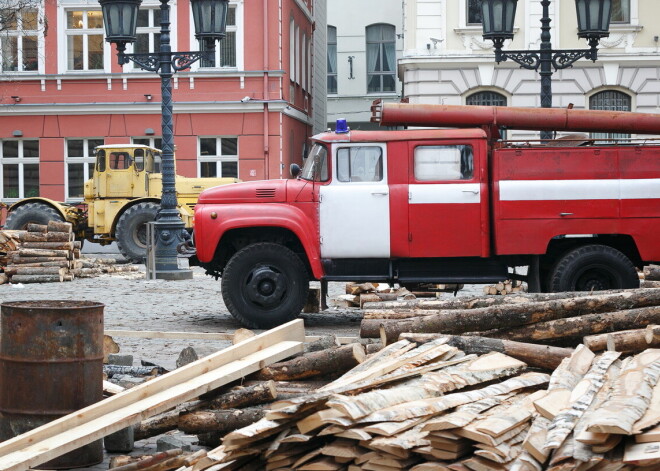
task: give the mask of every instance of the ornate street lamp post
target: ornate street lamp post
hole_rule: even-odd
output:
[[[160,48],[159,52],[147,53],[125,54],[126,44],[136,42],[137,15],[141,0],[98,0],[102,8],[106,34],[106,41],[116,44],[118,51],[118,61],[121,66],[131,61],[144,70],[156,72],[161,76],[162,101],[161,105],[162,121],[162,189],[161,207],[155,223],[155,264],[156,278],[177,280],[192,278],[192,271],[188,269],[179,269],[177,261],[177,246],[184,241],[185,228],[178,211],[175,185],[172,92],[171,79],[174,73],[188,68],[195,62],[204,57],[214,57],[215,41],[224,39],[226,30],[226,19],[229,0],[190,0],[193,12],[196,38],[206,42],[206,52],[172,52],[170,42],[170,13],[169,0],[160,0],[161,17]]]
[[[541,45],[539,50],[502,50],[504,41],[513,38],[515,12],[518,0],[482,0],[482,14],[483,38],[492,40],[495,48],[495,61],[499,63],[510,59],[527,69],[540,71],[541,79],[541,107],[552,108],[552,91],[551,78],[553,70],[566,69],[582,57],[596,62],[597,58],[597,47],[600,39],[609,36],[609,28],[611,9],[611,0],[575,0],[578,20],[578,37],[587,39],[590,48],[574,50],[553,50],[551,43],[549,8],[550,0],[541,0],[543,11],[541,21]],[[544,130],[541,134],[541,139],[552,139],[552,132]]]

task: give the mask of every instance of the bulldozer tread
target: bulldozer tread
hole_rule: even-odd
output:
[[[64,221],[62,215],[54,208],[46,204],[38,202],[31,202],[22,205],[11,211],[7,217],[4,225],[4,229],[13,230],[22,230],[26,229],[28,224],[38,224],[45,225],[50,221]]]

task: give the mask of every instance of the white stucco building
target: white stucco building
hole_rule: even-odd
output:
[[[403,0],[403,52],[398,61],[398,75],[402,83],[402,95],[414,103],[481,104],[532,107],[540,107],[540,77],[537,72],[522,69],[512,61],[495,64],[492,42],[483,40],[478,7],[482,0]],[[610,37],[600,41],[598,62],[581,59],[572,68],[556,71],[553,78],[553,107],[565,107],[572,103],[576,109],[613,109],[655,113],[660,111],[660,27],[655,24],[660,15],[660,3],[656,0],[614,0]],[[553,49],[575,49],[587,47],[586,41],[578,39],[575,0],[552,0],[550,7]],[[505,43],[505,49],[539,49],[542,8],[540,0],[519,0],[515,22],[515,38]],[[528,137],[530,133],[519,132],[509,138]]]
[[[334,123],[337,118],[346,118],[351,129],[366,129],[374,126],[369,122],[371,103],[378,98],[388,101],[399,101],[401,97],[401,83],[397,75],[397,61],[401,59],[404,45],[403,32],[403,0],[336,0],[328,3],[327,19],[328,45],[327,57],[328,75],[328,89],[327,112],[329,126],[334,127]]]

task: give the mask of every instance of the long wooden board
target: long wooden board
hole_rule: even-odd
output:
[[[172,339],[195,340],[209,340],[234,341],[234,334],[225,332],[192,332],[160,331],[144,331],[122,330],[105,330],[104,334],[114,337],[158,339]],[[337,337],[337,341],[342,345],[352,343],[359,341],[359,337]],[[323,336],[305,336],[304,341],[308,343],[321,339]]]
[[[196,361],[165,375],[80,410],[0,444],[0,471],[21,471],[40,464],[142,420],[253,372],[268,364],[281,360],[303,350],[304,324],[302,320],[295,320]]]

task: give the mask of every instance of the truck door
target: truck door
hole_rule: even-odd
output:
[[[110,150],[108,154],[108,170],[104,173],[106,182],[106,197],[128,197],[132,196],[132,191],[134,179],[133,176],[133,159],[131,154],[126,151],[114,150]]]
[[[106,195],[106,180],[105,173],[107,168],[106,165],[106,151],[103,149],[99,149],[97,152],[95,167],[95,170],[93,174],[93,190],[95,198],[100,198]]]
[[[345,258],[390,258],[390,248],[389,191],[387,181],[386,146],[379,144],[342,144],[333,145],[332,172],[333,176],[331,184],[320,187],[320,217],[321,257],[330,259]]]
[[[480,141],[473,144],[451,143],[424,143],[410,143],[409,214],[410,257],[467,257],[487,255],[488,221],[487,213],[488,203],[487,185],[480,182],[487,172],[476,164],[481,161],[476,158]]]

